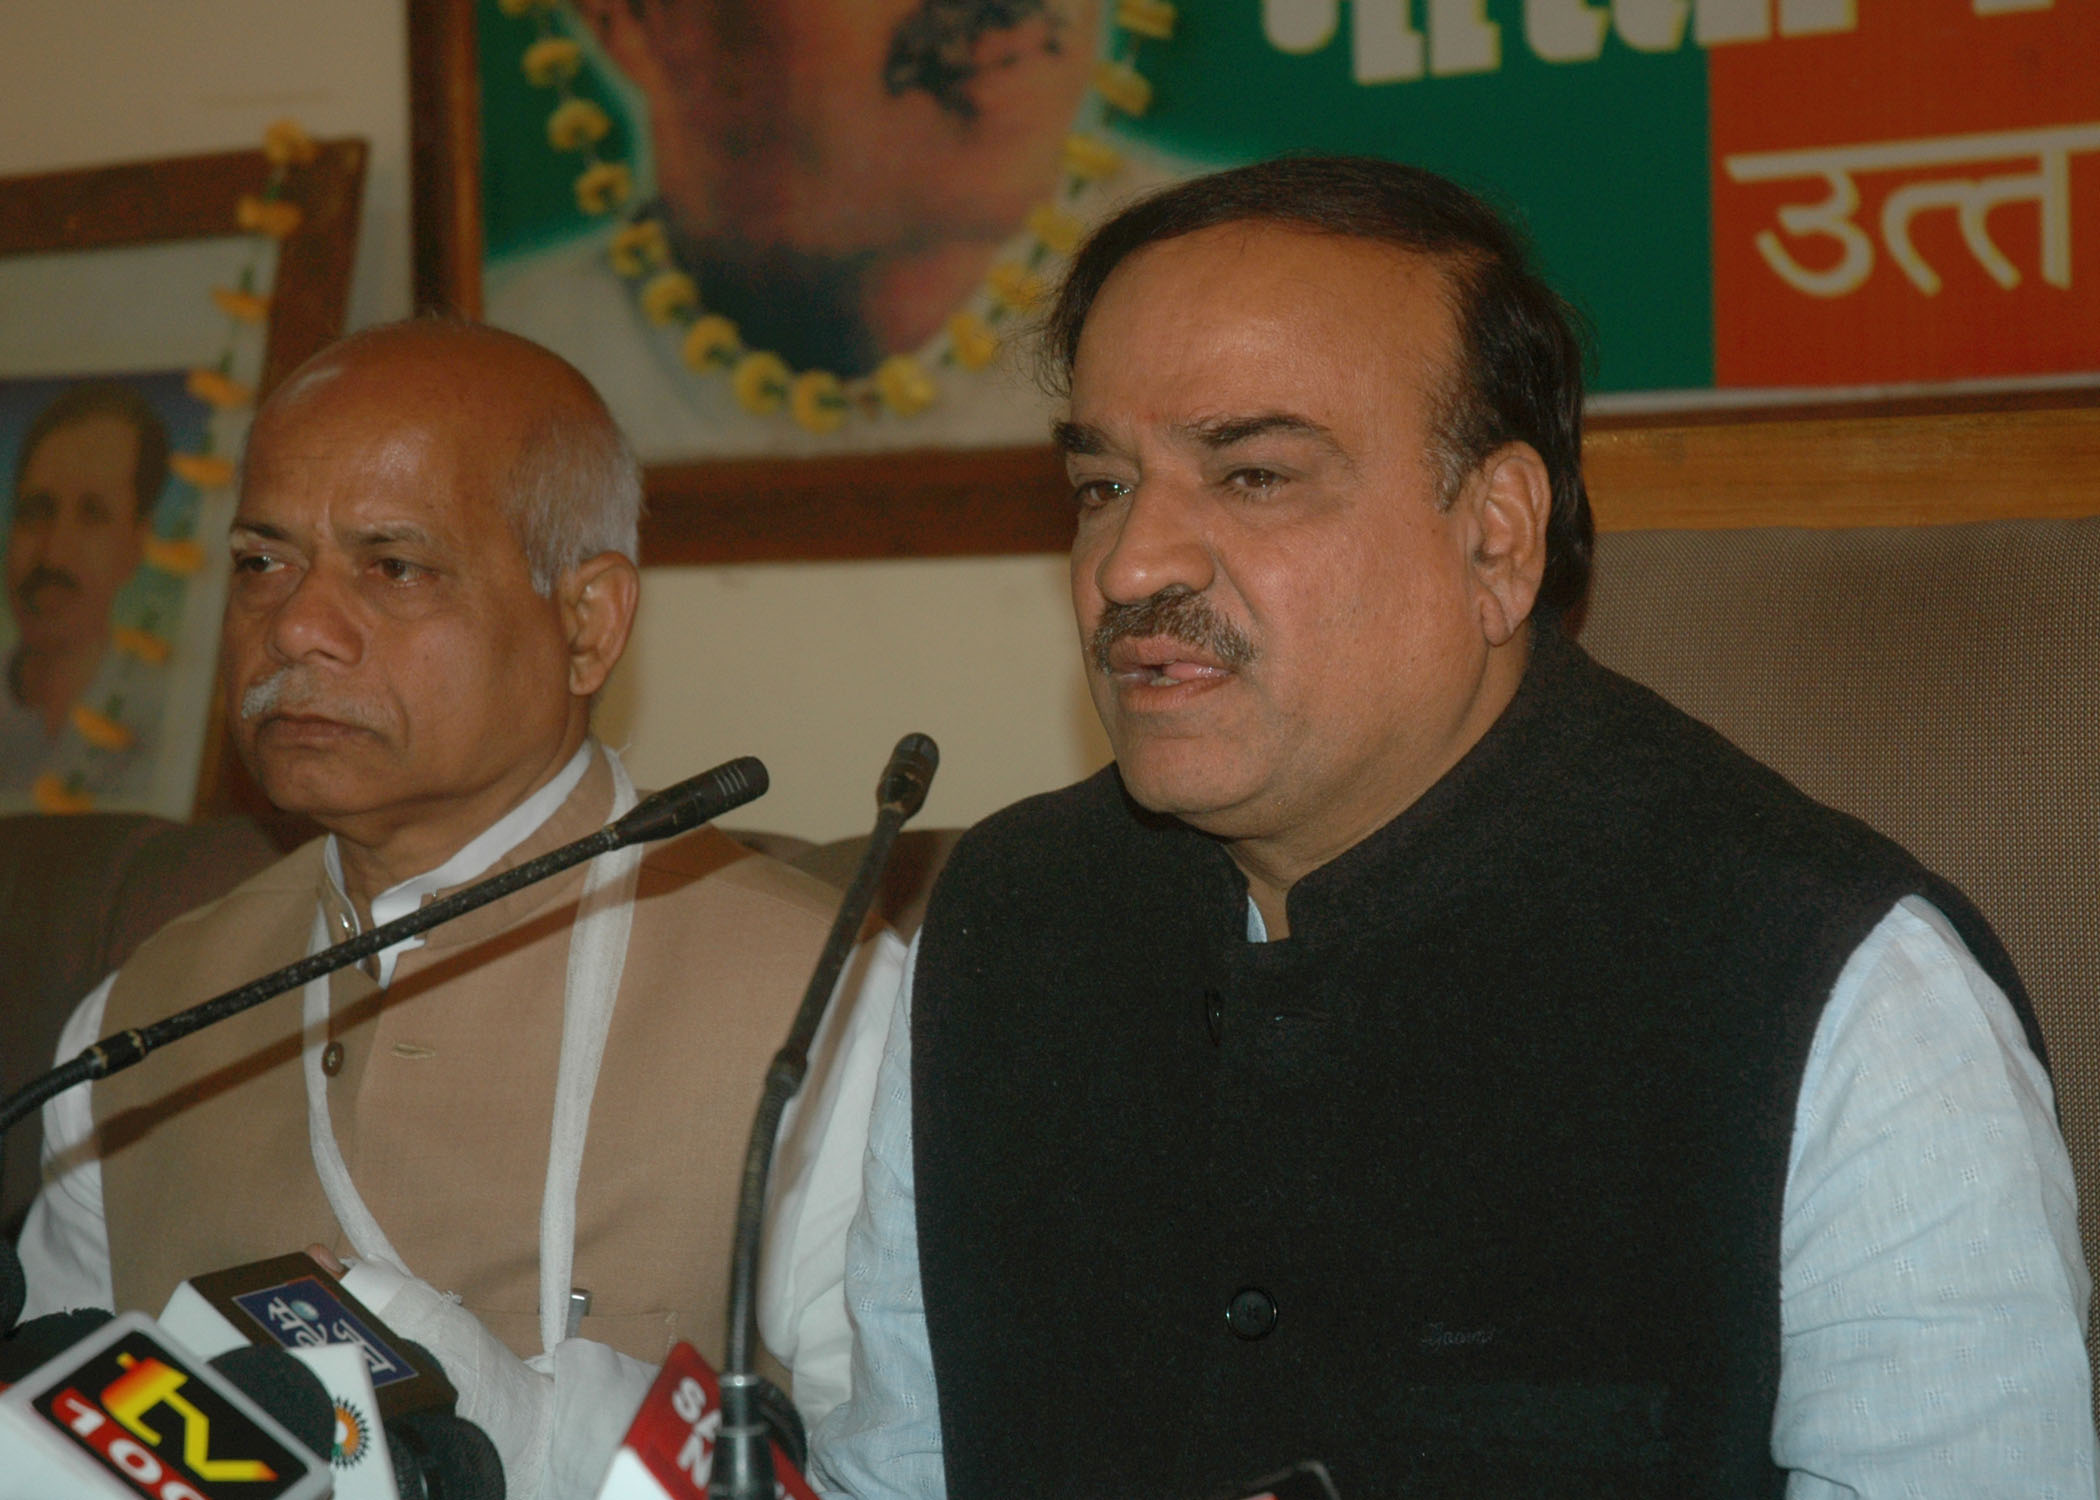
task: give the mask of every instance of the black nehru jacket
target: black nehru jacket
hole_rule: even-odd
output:
[[[1002,812],[965,838],[941,877],[924,929],[916,976],[913,1072],[918,1231],[951,1497],[1201,1498],[1307,1457],[1326,1460],[1344,1497],[1749,1496],[1783,1492],[1768,1449],[1779,1362],[1779,1229],[1795,1099],[1818,1016],[1846,959],[1900,897],[1919,892],[1946,913],[2040,1039],[2011,964],[1973,907],[1894,844],[1798,792],[1691,719],[1543,629],[1518,696],[1482,741],[1413,807],[1292,889],[1287,940],[1247,943],[1245,882],[1217,843],[1130,803],[1114,770]]]

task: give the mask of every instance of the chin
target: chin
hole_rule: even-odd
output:
[[[1135,747],[1128,753],[1119,753],[1117,763],[1125,788],[1139,805],[1154,813],[1175,817],[1200,831],[1224,837],[1233,837],[1237,823],[1257,791],[1244,767],[1218,763],[1225,758],[1214,753],[1191,755],[1184,746],[1163,754],[1159,748]]]
[[[271,804],[282,811],[310,818],[329,827],[333,818],[348,814],[371,803],[371,790],[364,777],[339,762],[314,755],[255,750],[244,746],[242,757],[253,779]]]

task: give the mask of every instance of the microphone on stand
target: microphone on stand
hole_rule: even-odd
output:
[[[143,1027],[106,1038],[0,1101],[0,1135],[49,1099],[78,1083],[95,1080],[136,1064],[155,1049],[378,952],[401,941],[608,851],[683,833],[757,798],[768,789],[769,776],[761,761],[749,756],[733,760],[644,798],[628,814],[596,832],[253,981]]]
[[[878,814],[863,859],[837,913],[787,1039],[769,1068],[747,1148],[736,1223],[727,1324],[727,1356],[720,1377],[720,1428],[713,1452],[707,1493],[716,1500],[775,1500],[772,1437],[764,1407],[782,1405],[766,1395],[771,1388],[754,1370],[757,1342],[756,1291],[764,1202],[774,1146],[782,1115],[808,1072],[808,1049],[873,900],[898,833],[924,802],[940,756],[931,738],[914,732],[899,740],[877,786]],[[794,1448],[800,1435],[798,1420],[783,1447]]]

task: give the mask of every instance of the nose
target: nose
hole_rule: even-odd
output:
[[[1136,603],[1174,587],[1201,594],[1215,580],[1216,564],[1199,501],[1181,486],[1165,479],[1149,478],[1140,482],[1115,513],[1104,517],[1099,536],[1089,550],[1095,587],[1110,604]]]
[[[17,524],[11,548],[34,565],[65,572],[74,572],[76,559],[81,549],[82,526],[67,507],[62,506],[47,515]]]
[[[323,662],[343,666],[354,665],[361,659],[366,632],[347,586],[332,578],[325,568],[307,571],[277,603],[267,621],[266,639],[271,655],[285,662]]]

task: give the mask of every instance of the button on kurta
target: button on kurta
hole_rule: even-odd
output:
[[[325,1075],[332,1077],[339,1075],[344,1065],[345,1051],[340,1041],[331,1041],[325,1048],[321,1057],[321,1068]]]
[[[1233,1296],[1226,1310],[1227,1325],[1233,1334],[1243,1340],[1251,1341],[1263,1338],[1273,1331],[1278,1317],[1278,1309],[1273,1299],[1262,1288],[1244,1287]]]

